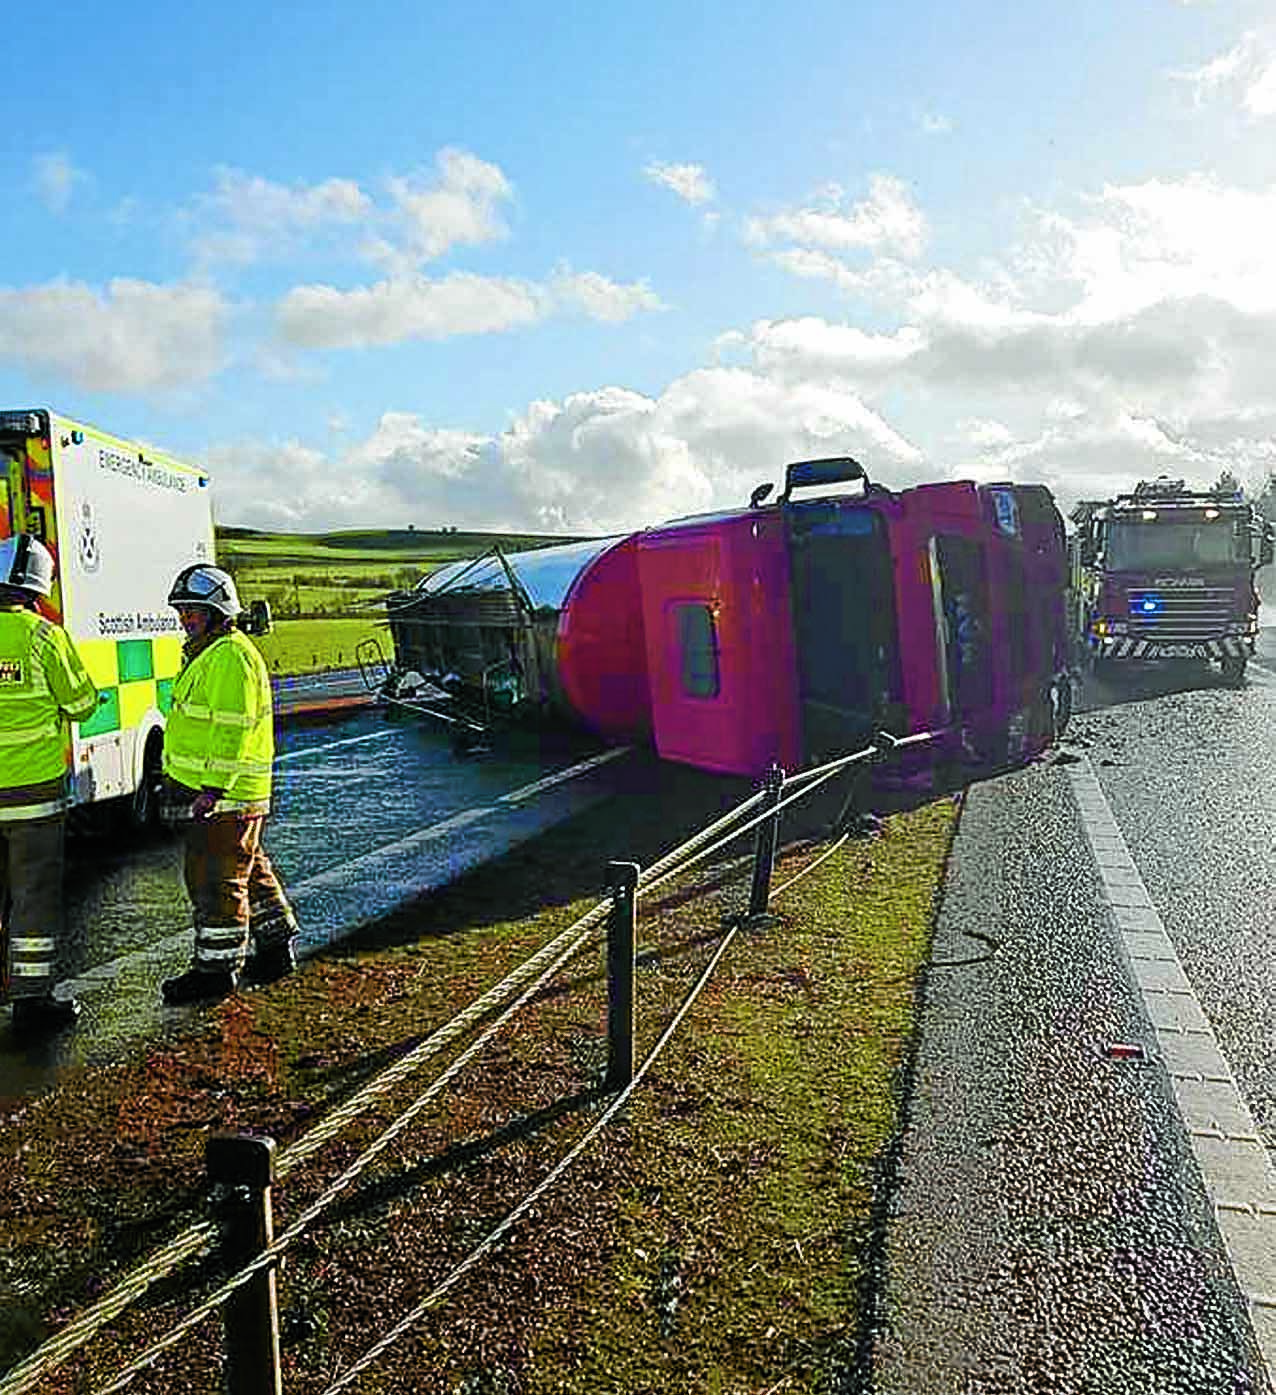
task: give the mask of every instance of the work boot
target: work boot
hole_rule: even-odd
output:
[[[297,965],[292,939],[278,944],[272,944],[259,948],[249,958],[242,973],[245,980],[257,985],[265,985],[279,980],[293,972]]]
[[[193,968],[180,976],[162,981],[161,992],[166,1003],[173,1005],[219,999],[234,993],[238,986],[238,974],[228,970],[209,971]]]
[[[73,998],[61,999],[49,996],[20,998],[14,1000],[12,1010],[12,1027],[16,1036],[45,1036],[54,1034],[72,1025],[80,1014],[80,1004]]]

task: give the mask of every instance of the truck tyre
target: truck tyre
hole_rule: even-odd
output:
[[[129,822],[137,832],[150,832],[159,827],[160,792],[162,779],[162,759],[163,743],[162,732],[155,730],[148,735],[144,753],[142,773],[129,805]]]
[[[1234,687],[1243,687],[1247,663],[1247,656],[1242,654],[1225,656],[1221,661],[1221,670],[1224,680]]]

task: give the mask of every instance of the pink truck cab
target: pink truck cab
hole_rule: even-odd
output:
[[[790,465],[780,500],[768,506],[764,486],[749,509],[676,521],[638,535],[637,554],[650,689],[652,737],[660,756],[724,773],[758,776],[773,762],[791,771],[857,749],[881,729],[899,736],[927,730],[940,733],[939,754],[997,763],[1029,757],[1048,744],[1067,718],[1070,695],[1065,663],[1063,523],[1047,491],[1039,486],[942,483],[893,492],[873,485],[854,461],[839,459]],[[863,491],[797,501],[796,488],[858,481]]]

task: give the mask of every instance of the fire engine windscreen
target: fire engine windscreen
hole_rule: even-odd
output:
[[[1230,566],[1248,564],[1252,556],[1248,528],[1237,528],[1232,519],[1224,516],[1214,520],[1136,522],[1123,520],[1109,524],[1106,546],[1106,566],[1113,571],[1140,571],[1159,567]]]

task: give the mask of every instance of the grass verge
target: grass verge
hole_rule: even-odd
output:
[[[741,935],[627,1109],[489,1257],[360,1379],[359,1391],[529,1395],[542,1392],[821,1392],[854,1388],[876,1171],[897,1122],[899,1081],[956,806],[942,800],[888,818],[878,837],[846,845],[777,902],[778,922],[763,934]],[[0,1140],[0,1370],[111,1283],[155,1243],[202,1214],[201,1157],[210,1130],[263,1131],[286,1143],[576,916],[592,900],[603,861],[624,855],[646,863],[713,814],[722,788],[679,772],[660,789],[607,806],[467,876],[270,989],[231,999],[124,1062],[80,1071],[42,1099],[8,1107]],[[554,1164],[603,1108],[606,1003],[600,951],[574,962],[297,1243],[279,1280],[289,1395],[322,1390],[440,1279]],[[646,1053],[708,961],[727,915],[747,897],[747,858],[656,892],[639,920],[638,1057]],[[160,1286],[42,1389],[68,1392],[96,1385],[173,1322],[215,1273],[210,1258],[194,1273]],[[429,1069],[276,1190],[277,1228],[286,1225],[434,1076]],[[132,1384],[140,1392],[218,1389],[218,1333],[209,1321]],[[818,850],[809,830],[792,829],[775,877],[778,886]]]

